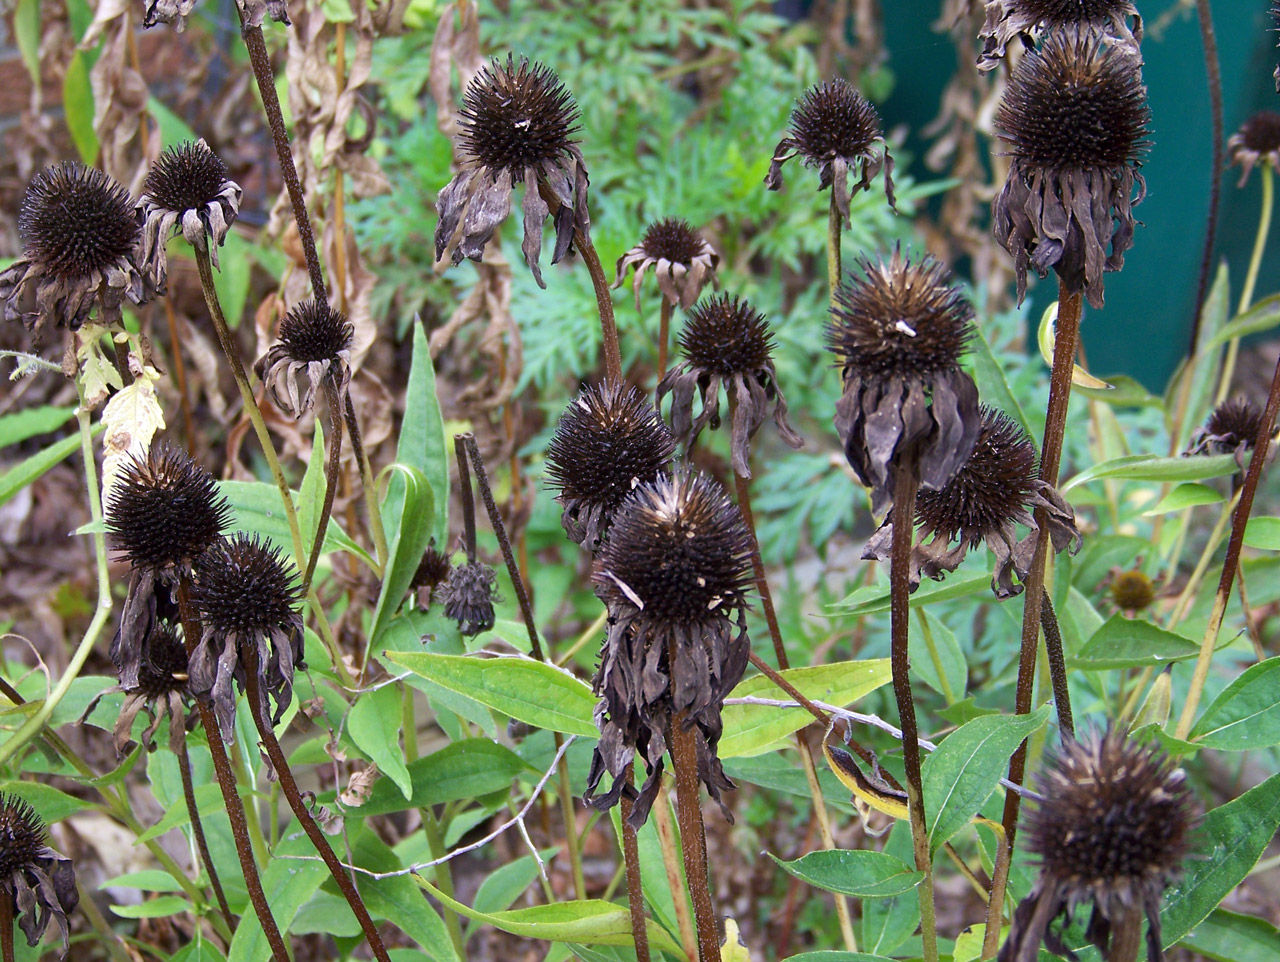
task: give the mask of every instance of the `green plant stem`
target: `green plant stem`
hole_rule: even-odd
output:
[[[266,712],[266,705],[259,681],[259,659],[256,645],[245,644],[240,651],[245,677],[244,687],[251,714],[285,797],[296,818],[327,867],[362,928],[365,939],[378,962],[390,962],[387,951],[350,874],[342,865],[302,799],[295,780]]]
[[[220,910],[227,924],[229,930],[234,930],[235,922],[227,902],[221,881],[211,856],[195,797],[191,771],[190,759],[186,744],[185,733],[179,735],[181,740],[180,749],[177,755],[184,796],[193,834],[201,860],[205,867]],[[170,717],[170,724],[182,727],[182,720]]]
[[[198,697],[196,703],[206,735],[217,779],[223,796],[235,846],[250,900],[271,950],[274,962],[289,962],[290,957],[265,895],[254,854],[244,807],[215,716],[207,701]],[[192,654],[202,633],[200,623],[190,599],[190,576],[181,576],[177,587],[177,601],[188,655]]]
[[[306,557],[300,528],[291,492],[261,412],[249,383],[238,349],[233,339],[217,295],[209,253],[196,250],[195,257],[205,299],[218,339],[230,366],[242,399],[245,411],[251,422],[280,494],[292,539],[296,565],[300,571],[306,569]]]
[[[1268,236],[1274,201],[1274,173],[1272,165],[1268,160],[1261,163],[1262,201],[1258,226],[1237,314],[1242,316],[1250,308]],[[1238,337],[1230,340],[1219,383],[1215,404],[1221,404],[1229,394],[1232,378],[1238,357],[1240,342]]]
[[[651,962],[651,958],[648,941],[637,833],[629,821],[634,805],[624,792],[621,802],[621,826],[629,911],[634,945],[637,962]],[[634,761],[626,767],[626,780],[629,787],[634,787]],[[672,890],[673,899],[679,894],[678,890]]]
[[[834,186],[832,186],[829,207],[827,242],[827,260],[828,268],[829,300],[830,306],[834,308],[835,304],[836,292],[840,282],[842,267],[841,239],[842,219],[836,203]]]
[[[1068,293],[1060,285],[1058,319],[1039,475],[1040,479],[1056,486],[1059,475],[1082,307],[1082,293]],[[1034,513],[1040,530],[1025,587],[1019,668],[1015,700],[1015,713],[1029,714],[1034,692],[1034,683],[1049,546],[1049,524],[1043,508]],[[982,954],[983,959],[994,957],[998,943],[1011,858],[1014,846],[1021,796],[1018,792],[1006,791],[1002,822],[1008,845],[1002,854],[998,852],[993,874]],[[1024,740],[1010,759],[1008,780],[1016,785],[1022,785],[1028,746]]]
[[[136,957],[129,953],[121,936],[117,934],[103,916],[93,899],[93,892],[87,890],[83,883],[77,880],[77,888],[80,896],[77,908],[86,915],[92,928],[99,936],[113,962],[136,962]],[[12,925],[2,926],[8,933],[8,938],[12,940]],[[0,938],[4,938],[2,933]]]
[[[669,331],[672,312],[672,305],[663,294],[660,298],[660,326],[658,344],[658,362],[657,379],[660,383],[667,372],[669,341]]]
[[[254,853],[260,868],[265,868],[270,858],[270,850],[262,825],[256,794],[256,784],[247,764],[239,742],[233,741],[230,745],[228,754],[232,771],[238,784],[248,786],[249,802],[245,807],[247,828]]]
[[[447,853],[444,842],[443,832],[439,821],[429,807],[424,807],[420,810],[423,821],[424,832],[432,860],[443,859]],[[467,958],[460,920],[457,912],[445,905],[444,916],[446,928],[458,958],[463,959]],[[433,868],[435,872],[435,883],[444,894],[451,898],[456,897],[452,874],[447,861],[439,861]]]
[[[103,514],[92,439],[90,412],[86,406],[83,385],[77,380],[79,399],[76,414],[80,435],[87,495],[95,531],[93,539],[98,587],[95,611],[82,639],[73,653],[61,678],[43,701],[21,726],[0,748],[0,765],[5,764],[23,746],[39,734],[77,677],[111,614],[112,606],[105,539],[102,533]]]
[[[893,511],[898,522],[893,525],[890,573],[891,619],[891,663],[893,686],[900,718],[909,812],[916,868],[925,875],[917,889],[920,905],[924,962],[937,962],[938,958],[932,867],[926,818],[923,803],[920,750],[914,702],[909,675],[910,574],[910,554],[914,538],[915,504],[918,482],[912,471],[900,464],[895,477]]]
[[[1238,492],[1224,504],[1223,509],[1211,532],[1192,572],[1178,598],[1165,626],[1166,630],[1173,631],[1188,611],[1205,573],[1226,531],[1228,523],[1238,502]]]
[[[1197,659],[1191,684],[1176,730],[1176,738],[1185,739],[1190,731],[1207,676],[1212,656],[1224,616],[1242,550],[1244,533],[1264,464],[1266,460],[1277,415],[1280,410],[1280,358],[1278,358],[1260,428],[1232,520],[1231,533],[1212,611]]]
[[[339,476],[343,429],[342,406],[335,378],[330,370],[322,379],[330,418],[330,436],[326,439],[328,444],[328,457],[325,474],[325,492],[311,551],[308,557],[301,589],[305,595],[310,589],[316,565],[321,554],[338,484]]]
[[[376,557],[381,570],[385,570],[388,554],[388,546],[376,493],[376,486],[368,459],[362,443],[362,436],[353,402],[348,391],[345,398],[345,417],[348,434],[356,461],[359,466],[366,509],[369,516],[370,531],[374,544]]]
[[[610,288],[598,255],[588,231],[576,227],[575,232],[575,244],[589,272],[595,293],[602,328],[603,348],[607,379],[618,384],[622,383],[622,373],[619,341]]]

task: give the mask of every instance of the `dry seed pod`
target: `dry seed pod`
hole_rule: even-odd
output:
[[[1240,166],[1243,170],[1237,186],[1244,187],[1253,168],[1260,164],[1269,165],[1274,173],[1280,166],[1280,114],[1270,111],[1259,111],[1253,115],[1228,139],[1227,146],[1231,164]]]
[[[255,370],[266,386],[276,406],[297,418],[310,410],[325,378],[333,378],[340,398],[348,388],[351,376],[350,351],[354,331],[345,314],[314,298],[307,298],[289,311],[279,326],[279,340],[255,363]],[[298,383],[301,376],[305,383],[301,392]]]
[[[636,310],[640,311],[640,288],[646,270],[652,267],[663,297],[672,305],[686,310],[694,304],[707,283],[713,281],[719,257],[710,244],[683,219],[668,218],[650,225],[639,244],[626,252],[617,261],[614,288],[622,285],[627,269],[634,268],[633,288]]]
[[[984,46],[977,62],[979,70],[990,71],[1004,58],[1007,45],[1020,39],[1027,48],[1034,48],[1035,42],[1053,30],[1075,26],[1087,28],[1103,36],[1109,44],[1126,48],[1135,56],[1140,56],[1139,46],[1142,36],[1142,18],[1130,0],[987,0],[985,22],[979,34]]]
[[[27,802],[15,795],[0,793],[0,898],[9,898],[11,915],[22,929],[31,948],[39,943],[51,921],[56,920],[62,935],[63,947],[61,957],[65,959],[69,948],[69,929],[67,915],[78,905],[79,897],[71,861],[59,855],[48,846],[46,829],[43,821]]]

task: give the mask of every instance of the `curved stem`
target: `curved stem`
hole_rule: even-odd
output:
[[[181,741],[180,750],[177,754],[183,789],[183,793],[193,834],[200,857],[204,865],[221,912],[229,929],[234,930],[235,918],[229,908],[219,876],[209,851],[203,825],[196,802],[191,772],[190,760],[184,732],[179,735]],[[181,727],[183,719],[176,719],[171,716],[169,724]]]
[[[355,459],[359,467],[364,498],[369,519],[369,525],[379,566],[385,570],[388,553],[387,541],[376,494],[376,486],[368,459],[362,443],[362,436],[353,402],[349,390],[345,396],[345,420],[350,441]]]
[[[1274,174],[1271,162],[1265,162],[1261,164],[1262,200],[1259,221],[1246,277],[1237,314],[1242,316],[1250,307],[1269,231],[1274,201]],[[1220,380],[1215,404],[1221,404],[1228,395],[1239,352],[1240,338],[1234,338],[1230,341]]]
[[[1210,5],[1210,0],[1196,0],[1197,15],[1204,51],[1204,58],[1211,111],[1211,126],[1212,150],[1210,184],[1210,199],[1198,277],[1194,320],[1187,354],[1194,356],[1197,350],[1203,317],[1203,306],[1208,288],[1220,201],[1224,133],[1222,89],[1220,64]]]
[[[296,564],[300,571],[307,568],[301,532],[292,496],[260,409],[249,383],[238,349],[233,339],[216,292],[209,253],[195,250],[195,257],[205,300],[221,346],[227,359],[241,395],[245,411],[251,422],[280,494],[292,538]]]
[[[575,243],[588,269],[596,296],[599,315],[602,327],[603,347],[607,379],[621,384],[622,374],[619,341],[610,288],[598,255],[588,232],[578,228],[575,232]]]
[[[352,878],[343,867],[303,801],[286,759],[265,712],[265,699],[258,680],[259,664],[256,644],[241,645],[241,655],[244,665],[246,698],[261,739],[291,809],[327,867],[353,912],[374,955],[381,962],[390,962],[387,952]]]
[[[335,497],[339,478],[343,423],[342,406],[336,381],[332,373],[326,373],[323,383],[330,420],[330,435],[327,440],[329,448],[325,476],[325,493],[317,527],[302,583],[302,592],[306,594],[311,585],[316,565],[322,550]]]

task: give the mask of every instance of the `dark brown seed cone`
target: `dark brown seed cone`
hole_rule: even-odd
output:
[[[1244,397],[1236,397],[1222,402],[1211,412],[1204,425],[1192,435],[1189,454],[1234,454],[1243,468],[1245,454],[1253,448],[1263,425],[1263,410]]]
[[[327,303],[309,297],[288,312],[279,327],[280,342],[290,358],[298,362],[336,361],[342,353],[349,351],[355,331],[343,313],[330,307]]]
[[[994,235],[1014,258],[1019,300],[1025,295],[1027,267],[1044,276],[1053,267],[1067,293],[1084,293],[1095,308],[1104,305],[1103,271],[1120,270],[1136,229],[1131,207],[1143,199],[1146,184],[1136,170],[1147,145],[1145,139],[1150,116],[1139,60],[1124,48],[1104,45],[1096,32],[1066,29],[1052,32],[1040,50],[1027,53],[1014,70],[994,121],[998,136],[1008,145],[1012,159],[1007,181],[993,204]]]
[[[125,671],[121,670],[121,683],[104,689],[89,702],[79,721],[81,725],[93,714],[103,696],[123,692],[125,697],[113,728],[113,740],[118,756],[126,754],[132,742],[132,731],[138,714],[145,709],[152,715],[152,722],[143,732],[141,742],[148,751],[155,749],[153,738],[162,720],[168,716],[170,723],[170,748],[176,755],[182,751],[185,734],[184,702],[189,695],[189,665],[187,652],[175,622],[157,617],[149,627],[145,638],[138,646],[137,663],[129,668],[136,674],[126,683]],[[119,665],[121,652],[113,643],[112,660]]]
[[[151,167],[141,190],[152,197],[155,203],[171,211],[180,213],[198,209],[216,200],[223,189],[228,173],[225,163],[206,146],[189,141],[166,149]]]
[[[355,331],[344,313],[333,308],[325,301],[308,298],[287,312],[279,327],[279,339],[255,364],[255,370],[266,385],[273,401],[281,410],[298,417],[313,407],[317,392],[322,388],[325,378],[332,377],[340,396],[346,392],[351,378],[350,353]]]
[[[108,540],[112,548],[136,567],[157,571],[170,568],[186,568],[199,555],[217,541],[231,520],[231,506],[218,491],[213,477],[180,448],[162,442],[153,445],[146,455],[133,458],[125,465],[108,499],[105,512]]]
[[[622,285],[627,269],[634,268],[633,288],[636,310],[640,311],[640,288],[646,269],[653,267],[663,298],[673,306],[677,305],[686,310],[694,304],[706,284],[711,281],[720,258],[707,241],[683,219],[667,218],[649,226],[640,244],[624,253],[617,261],[614,288]]]
[[[81,278],[108,271],[120,260],[132,255],[140,235],[129,193],[102,171],[69,161],[45,169],[33,179],[28,189],[19,214],[19,229],[27,257],[52,273],[69,278]]]
[[[1041,943],[1054,954],[1069,955],[1060,935],[1049,926],[1060,917],[1066,925],[1077,908],[1092,904],[1092,916],[1085,936],[1106,955],[1114,928],[1148,919],[1147,945],[1149,962],[1163,960],[1159,913],[1164,890],[1179,874],[1195,819],[1193,799],[1183,771],[1174,767],[1164,752],[1132,742],[1125,733],[1115,730],[1064,742],[1060,752],[1038,779],[1037,787],[1044,798],[1029,815],[1024,832],[1027,849],[1040,857],[1041,871],[1034,888],[1016,912],[1008,940],[998,957],[1003,962],[1035,960]]]
[[[1151,578],[1139,569],[1135,569],[1116,573],[1112,578],[1109,590],[1110,599],[1116,608],[1132,614],[1145,610],[1155,602],[1156,590]]]
[[[139,675],[137,690],[149,700],[159,699],[173,692],[185,694],[187,690],[188,674],[188,654],[175,624],[159,620],[149,639]]]
[[[594,551],[605,536],[612,514],[637,485],[653,481],[668,472],[677,443],[653,407],[635,387],[607,382],[599,386],[589,385],[569,404],[559,422],[547,450],[547,477],[563,508],[562,525],[570,539]]]
[[[1250,117],[1228,140],[1227,146],[1231,164],[1241,166],[1242,172],[1237,186],[1244,186],[1253,168],[1260,164],[1270,165],[1274,172],[1280,165],[1280,113],[1269,111],[1259,111]]]
[[[702,370],[729,377],[737,373],[753,372],[772,364],[773,335],[763,315],[744,299],[726,294],[710,296],[697,304],[690,313],[679,337],[680,346],[691,363]]]
[[[1090,29],[1102,35],[1109,44],[1126,48],[1134,57],[1139,56],[1139,46],[1142,36],[1142,19],[1131,0],[987,0],[986,18],[979,35],[984,47],[978,59],[978,68],[984,71],[993,69],[1003,58],[1009,43],[1020,39],[1027,49],[1034,49],[1035,41],[1055,30],[1074,27]]]
[[[25,935],[29,946],[37,946],[52,920],[57,922],[64,943],[61,958],[65,959],[69,948],[69,929],[66,915],[78,905],[79,897],[72,863],[49,847],[44,823],[28,803],[16,795],[0,793],[0,898],[9,899],[12,915]]]
[[[17,796],[0,793],[0,879],[7,879],[15,872],[21,870],[41,856],[46,844],[47,836],[44,822],[27,802]]]
[[[426,549],[412,578],[410,585],[410,589],[420,589],[425,588],[434,589],[441,584],[448,578],[451,568],[448,554],[435,549],[434,540]]]
[[[493,568],[479,562],[456,565],[439,590],[446,616],[457,622],[461,635],[472,636],[494,628],[497,574]]]
[[[695,259],[705,253],[706,241],[682,218],[667,218],[649,225],[641,241],[640,246],[647,257],[655,261],[665,260],[687,266],[692,265]]]

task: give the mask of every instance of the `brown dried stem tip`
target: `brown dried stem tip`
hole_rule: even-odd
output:
[[[119,324],[124,298],[140,304],[154,295],[154,289],[139,264],[139,228],[128,192],[106,174],[77,162],[69,161],[45,168],[29,183],[20,212],[18,225],[24,248],[22,256],[0,274],[0,294],[5,320],[21,320],[38,338],[48,323],[76,330],[85,322],[96,305],[102,325]]]
[[[1014,583],[1013,576],[1026,580],[1035,550],[1039,529],[1032,512],[1044,509],[1054,550],[1078,550],[1082,539],[1075,525],[1074,512],[1052,486],[1038,477],[1034,443],[1018,423],[994,408],[982,408],[982,429],[972,455],[949,482],[939,489],[918,493],[915,516],[921,526],[920,541],[912,547],[909,578],[913,591],[923,574],[937,581],[960,565],[968,551],[984,542],[997,557],[991,587],[1001,601],[1021,593],[1023,585]],[[888,563],[892,544],[893,511],[866,546],[863,557]],[[1029,533],[1019,540],[1016,530],[1018,523],[1030,527]]]
[[[1004,58],[1007,44],[1020,39],[1028,49],[1033,49],[1036,41],[1055,30],[1074,26],[1088,29],[1098,33],[1110,45],[1126,48],[1135,56],[1140,56],[1139,45],[1142,38],[1142,18],[1130,0],[987,0],[985,22],[979,34],[984,46],[977,62],[980,71],[990,71]],[[1130,16],[1134,19],[1132,29],[1129,23]]]
[[[872,179],[882,170],[886,195],[890,207],[896,210],[892,176],[894,163],[881,133],[880,119],[874,107],[847,81],[838,78],[807,89],[791,115],[789,135],[779,141],[764,183],[769,190],[779,190],[783,184],[781,168],[786,161],[798,154],[806,167],[819,168],[819,192],[833,186],[835,206],[845,225],[850,226],[850,192],[847,178],[852,174],[859,177],[852,193],[870,188]]]
[[[291,700],[294,669],[303,667],[303,623],[299,612],[297,575],[286,567],[278,549],[242,531],[210,548],[196,563],[191,600],[202,618],[203,634],[190,657],[190,686],[193,693],[211,701],[224,741],[234,741],[235,694],[231,686],[234,679],[243,691],[246,679],[242,647],[254,646],[257,654],[258,680],[265,715],[268,692],[276,705],[272,723],[277,723]]]
[[[555,499],[562,505],[562,526],[570,539],[594,552],[605,537],[613,514],[635,487],[668,474],[677,442],[654,408],[636,388],[607,381],[602,386],[589,385],[565,408],[547,450],[548,484],[559,491]]]
[[[1131,943],[1131,960],[1138,947],[1137,934],[1144,916],[1149,924],[1146,940],[1148,962],[1163,962],[1160,911],[1163,890],[1178,876],[1194,820],[1193,801],[1183,770],[1174,768],[1164,752],[1132,742],[1124,732],[1114,731],[1064,741],[1057,757],[1037,780],[1043,800],[1029,817],[1025,831],[1028,849],[1040,857],[1040,875],[1029,896],[1017,907],[1007,941],[1000,951],[999,962],[1036,962],[1041,944],[1055,954],[1074,957],[1051,924],[1061,918],[1065,928],[1081,905],[1093,905],[1085,937],[1107,957],[1123,962],[1112,950]]]
[[[49,847],[44,823],[28,803],[16,795],[0,793],[0,897],[10,900],[8,919],[16,918],[31,948],[38,944],[46,931],[50,921],[56,919],[63,938],[62,958],[66,957],[69,947],[69,928],[66,916],[78,905],[79,896],[71,861],[59,855]]]
[[[734,788],[715,753],[722,729],[721,703],[745,672],[750,645],[745,622],[746,597],[753,580],[750,556],[751,536],[736,506],[716,483],[705,475],[682,472],[637,487],[614,515],[609,537],[601,548],[593,581],[610,617],[594,687],[601,699],[595,715],[602,736],[593,755],[585,801],[602,810],[612,807],[624,794],[635,802],[630,821],[636,828],[644,823],[658,791],[672,726],[679,717],[696,735],[698,777],[718,803],[722,790]],[[627,782],[626,774],[639,751],[649,774],[639,792]],[[603,796],[596,792],[606,771],[613,777],[612,787]],[[669,645],[676,651],[675,665],[670,664]]]
[[[719,262],[719,256],[707,241],[683,219],[668,218],[649,225],[640,243],[623,254],[617,261],[614,288],[622,286],[627,269],[634,268],[633,288],[636,310],[640,311],[640,288],[646,270],[653,267],[663,298],[670,304],[686,310],[694,304],[707,283],[714,281],[714,274]]]
[[[926,255],[914,264],[897,248],[887,262],[862,262],[863,278],[849,275],[837,289],[827,334],[828,346],[842,366],[843,393],[836,409],[835,424],[848,461],[861,482],[871,489],[872,510],[880,516],[891,506],[896,476],[901,469],[914,472],[925,491],[941,489],[970,457],[982,430],[977,390],[971,377],[959,367],[959,359],[973,333],[973,310],[958,289],[948,284],[945,266]]]
[[[1043,278],[1052,267],[1058,274],[1064,295],[1082,293],[1094,308],[1104,306],[1103,272],[1121,270],[1125,252],[1132,246],[1135,226],[1132,208],[1145,197],[1145,182],[1138,170],[1150,116],[1139,61],[1120,47],[1105,46],[1097,35],[1085,30],[1065,29],[1051,33],[1040,50],[1029,52],[1014,70],[994,121],[997,134],[1009,147],[1009,176],[993,204],[994,237],[1014,258],[1019,303],[1024,298],[1028,266]]]
[[[1250,117],[1227,141],[1227,148],[1231,164],[1241,166],[1242,171],[1238,186],[1243,187],[1254,167],[1260,164],[1272,166],[1273,171],[1280,168],[1280,113],[1269,111],[1259,111]]]
[[[298,419],[313,406],[316,394],[327,376],[333,378],[339,397],[344,396],[351,379],[350,350],[355,330],[345,314],[329,306],[327,302],[309,298],[298,304],[288,312],[279,327],[279,340],[255,363],[255,372],[264,383],[277,407]],[[300,391],[299,376],[305,378],[305,385]]]
[[[218,267],[217,251],[238,215],[242,194],[240,186],[227,178],[227,167],[201,138],[166,149],[152,166],[145,180],[136,209],[143,231],[143,261],[157,289],[164,290],[167,274],[166,244],[175,231],[179,231],[194,250],[209,253],[213,266]]]
[[[588,175],[584,158],[573,136],[578,130],[579,111],[571,95],[548,66],[509,55],[505,64],[496,59],[478,73],[467,87],[459,114],[460,170],[439,194],[435,244],[437,261],[452,247],[452,264],[459,264],[463,256],[479,262],[491,237],[510,212],[512,190],[516,184],[525,184],[522,252],[537,284],[545,288],[539,265],[544,220],[550,212],[543,188],[560,203],[554,217],[556,240],[551,263],[558,263],[570,249],[575,229],[589,232]]]
[[[672,394],[670,418],[675,436],[687,445],[692,442],[706,425],[715,430],[720,426],[720,389],[723,384],[733,415],[731,450],[733,467],[738,475],[749,478],[749,441],[771,412],[783,440],[794,449],[804,444],[788,424],[786,402],[778,385],[772,357],[773,336],[764,317],[745,300],[725,294],[704,299],[691,312],[678,340],[686,358],[670,370],[657,387],[658,406],[667,392]],[[698,393],[702,411],[695,417],[693,413],[693,396]]]

